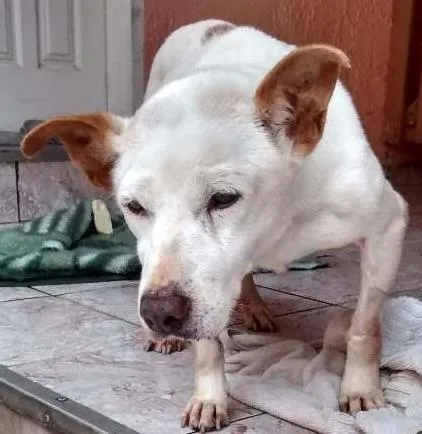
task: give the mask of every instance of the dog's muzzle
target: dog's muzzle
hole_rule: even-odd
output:
[[[140,301],[140,315],[151,330],[163,335],[178,335],[189,318],[191,310],[191,299],[185,295],[179,290],[167,287],[157,288],[152,291],[145,292]]]

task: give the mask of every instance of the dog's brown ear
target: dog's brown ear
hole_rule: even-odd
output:
[[[277,137],[279,133],[287,136],[293,143],[293,152],[302,155],[307,155],[313,150],[321,138],[325,124],[327,108],[338,78],[341,67],[350,67],[349,59],[340,49],[327,45],[309,45],[294,50],[285,57],[264,77],[255,94],[255,102],[260,120],[264,126],[270,129],[273,136]]]
[[[104,113],[54,118],[40,124],[28,133],[21,142],[21,151],[27,158],[31,158],[44,148],[50,139],[57,138],[63,143],[72,163],[84,171],[92,183],[101,188],[106,189],[111,189],[111,170],[118,154],[119,137],[127,126],[127,120],[116,116]]]

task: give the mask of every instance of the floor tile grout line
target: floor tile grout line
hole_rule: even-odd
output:
[[[108,316],[115,319],[119,320],[136,327],[141,328],[142,328],[142,325],[140,324],[135,323],[124,318],[119,317],[113,314],[97,309],[96,309],[91,306],[82,303],[78,301],[66,298],[62,298],[65,300],[78,305],[95,312],[101,314]],[[59,298],[63,295],[59,295],[54,298]]]
[[[105,290],[114,289],[113,287],[101,288],[91,288],[73,291],[66,292],[57,294],[52,294],[40,289],[33,286],[28,286],[28,288],[44,293],[53,297],[62,297],[60,296],[75,294],[88,292],[101,290]],[[51,285],[54,286],[60,286],[58,285]],[[129,285],[125,286],[129,288]]]
[[[272,319],[279,318],[286,316],[288,316],[300,313],[304,313],[316,310],[333,307],[343,307],[341,306],[322,305],[324,306],[322,306],[312,307],[293,311],[280,314],[276,314],[272,315],[271,313],[271,317]],[[244,324],[240,321],[238,322],[232,323],[227,326],[227,327],[240,326]]]
[[[407,296],[411,295],[413,292],[420,291],[422,290],[422,287],[418,286],[417,288],[403,291],[395,291],[388,294],[386,300],[390,300],[398,297]],[[355,309],[358,300],[357,299],[349,302],[345,302],[342,304],[337,304],[337,306],[342,308],[349,309]],[[355,303],[352,305],[347,305],[350,303]]]
[[[51,297],[58,298],[62,297],[66,300],[79,305],[92,311],[109,316],[110,317],[124,322],[133,326],[140,327],[142,325],[126,319],[93,307],[71,299],[62,296],[98,290],[102,288],[93,288],[61,294],[51,294],[31,286],[26,287],[45,295],[37,297],[28,297],[2,301],[1,303],[6,303],[12,301],[28,300],[36,298],[40,298]],[[316,302],[322,303],[324,305],[310,308],[296,310],[291,312],[287,312],[282,314],[277,314],[273,315],[273,318],[278,318],[299,313],[309,312],[311,311],[329,307],[338,307],[347,310],[352,309],[346,305],[336,304],[295,294],[261,285],[257,285],[257,287],[292,296]],[[230,326],[237,326],[241,324],[241,322],[236,322],[229,325]],[[414,291],[421,288],[415,288],[417,289],[407,290],[406,292]]]
[[[41,298],[47,298],[47,295],[41,295],[37,296],[30,297],[12,298],[14,299],[0,301],[0,304],[12,302],[17,301],[33,300]]]
[[[286,419],[281,418],[274,416],[273,416],[280,420],[284,421],[290,424],[303,430],[305,431],[303,432],[308,432],[308,431],[312,433],[318,434],[318,432],[313,430],[314,429],[309,428],[305,428],[302,426],[301,426],[294,422],[289,421]]]
[[[273,288],[260,284],[256,284],[257,288],[262,288],[273,291],[278,292],[292,296],[294,296],[312,301],[323,303],[324,303],[331,306],[337,306],[337,304],[330,302],[306,296],[300,295],[282,290]]]
[[[418,285],[418,287],[412,289],[408,289],[401,291],[397,291],[391,292],[390,296],[396,296],[404,294],[402,295],[404,295],[408,293],[416,291],[420,291],[422,290],[422,286]]]
[[[113,318],[121,320],[127,323],[138,327],[142,327],[142,325],[123,318],[102,310],[97,309],[78,301],[66,298],[63,298],[66,300],[84,307],[95,312],[99,313],[104,314]],[[299,313],[302,313],[329,307],[343,307],[341,306],[336,306],[326,305],[324,306],[320,306],[303,309],[297,310],[290,312],[279,314],[272,315],[272,318],[278,318]],[[227,327],[237,326],[238,325],[242,325],[242,322],[238,322],[227,325]],[[58,298],[62,296],[60,295],[55,297]]]
[[[274,315],[273,318],[280,318],[286,316],[293,315],[299,313],[303,313],[317,310],[324,309],[332,307],[341,307],[339,306],[335,306],[328,305],[324,306],[313,307],[305,309],[304,309],[292,312],[290,312],[282,314]]]
[[[335,305],[335,307],[337,307],[347,310],[355,310],[355,304],[354,306],[350,306],[344,305],[338,304],[340,305]],[[356,302],[357,304],[357,301]]]
[[[13,368],[23,368],[29,365],[34,364],[47,362],[53,362],[60,361],[66,358],[66,355],[59,355],[61,356],[56,356],[45,358],[33,360],[26,362],[13,363],[3,364],[5,366],[9,369],[13,370]],[[88,349],[87,351],[83,351],[80,353],[78,353],[78,355],[91,354],[91,353]]]
[[[256,284],[257,288],[260,288],[272,291],[278,293],[280,293],[307,300],[322,303],[331,306],[345,307],[343,303],[347,303],[355,301],[356,303],[357,299],[353,300],[337,303],[327,301],[307,296],[300,295],[283,290],[274,288],[260,284]],[[78,293],[112,289],[112,287],[104,288],[91,288],[73,291],[66,292],[58,294],[53,294],[41,289],[31,285],[28,285],[27,288],[28,288],[46,295],[56,297]],[[395,295],[408,293],[414,291],[422,290],[422,287],[418,285],[418,286],[413,288],[402,291],[394,292],[394,296]],[[131,285],[127,285],[128,288]]]
[[[141,327],[141,325],[128,320],[109,313],[92,307],[72,299],[66,298],[62,296],[73,294],[77,293],[75,294],[96,290],[94,289],[90,289],[73,292],[53,295],[45,292],[39,289],[36,289],[28,285],[28,288],[35,290],[44,294],[47,296],[54,297],[55,299],[64,298],[62,299],[83,307],[94,312],[106,315],[112,318],[119,320],[136,327]],[[45,298],[41,296],[42,297],[33,297],[36,298]],[[98,289],[100,288],[95,288]],[[109,289],[111,288],[106,288]]]
[[[229,422],[228,427],[235,423],[246,420],[251,419],[258,416],[266,415],[269,414],[259,410],[256,411],[260,412],[258,414],[245,416],[238,419],[233,420]],[[191,431],[186,434],[195,434],[199,431]],[[250,406],[248,406],[251,408],[254,408]],[[277,419],[279,419],[278,417]]]
[[[345,309],[352,309],[355,307],[349,307],[345,304],[353,302],[357,303],[358,297],[358,293],[355,300],[351,300],[343,302],[337,303],[330,302],[306,296],[300,295],[282,290],[273,288],[263,285],[256,284],[257,287],[288,295],[293,296],[304,299],[325,304],[327,306],[321,306],[318,308],[330,306],[335,307],[339,307]],[[390,296],[391,298],[408,294],[412,292],[422,290],[422,288],[419,284],[418,286],[411,289],[407,289],[403,291],[396,291],[391,293]],[[306,310],[312,310],[317,308],[304,309]],[[280,317],[287,314],[281,314]]]
[[[39,289],[35,288],[30,285],[29,285],[26,287],[34,291],[38,292],[47,296],[52,296],[52,294],[49,294],[49,293]]]
[[[141,324],[137,323],[131,321],[100,309],[97,309],[89,305],[83,303],[79,301],[64,297],[64,296],[68,295],[81,293],[93,291],[100,288],[96,288],[73,292],[53,295],[37,289],[30,287],[30,288],[40,292],[47,296],[51,296],[55,298],[62,298],[67,301],[77,304],[92,311],[123,321],[131,325],[138,327],[142,327]],[[309,312],[311,311],[329,307],[338,307],[348,309],[347,307],[338,305],[331,304],[317,300],[310,299],[308,300],[320,302],[323,305],[314,307],[306,308],[280,314],[276,314],[272,315],[272,318],[280,318],[285,316],[292,315],[299,313]],[[228,327],[237,326],[243,324],[240,322],[236,322],[229,325]],[[284,292],[276,290],[271,288],[261,287],[263,288],[277,292]],[[305,299],[309,298],[298,296],[293,294],[296,297]],[[286,293],[291,296],[292,294]]]

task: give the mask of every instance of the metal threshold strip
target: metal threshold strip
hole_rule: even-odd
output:
[[[110,434],[138,434],[140,433],[112,420],[101,414],[73,401],[22,376],[1,365],[0,366],[0,404],[49,431],[66,434],[91,434],[95,433]]]

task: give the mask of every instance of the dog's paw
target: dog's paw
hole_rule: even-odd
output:
[[[181,421],[181,427],[189,427],[189,428],[202,433],[214,430],[215,429],[219,430],[228,424],[228,410],[227,399],[225,398],[220,401],[214,400],[209,400],[197,398],[194,396],[189,402],[184,411]]]
[[[158,353],[165,354],[170,354],[174,352],[178,352],[183,350],[187,347],[189,342],[183,339],[178,338],[174,337],[161,338],[157,337],[150,337],[144,347],[146,351],[154,351]]]
[[[240,302],[236,308],[235,318],[239,318],[246,327],[249,330],[257,332],[274,332],[276,328],[272,320],[268,309],[264,303],[256,302]]]
[[[361,391],[345,390],[343,387],[340,394],[339,403],[340,411],[347,413],[354,414],[360,411],[364,411],[378,408],[383,407],[385,403],[382,390],[378,388],[374,388],[368,391]]]

